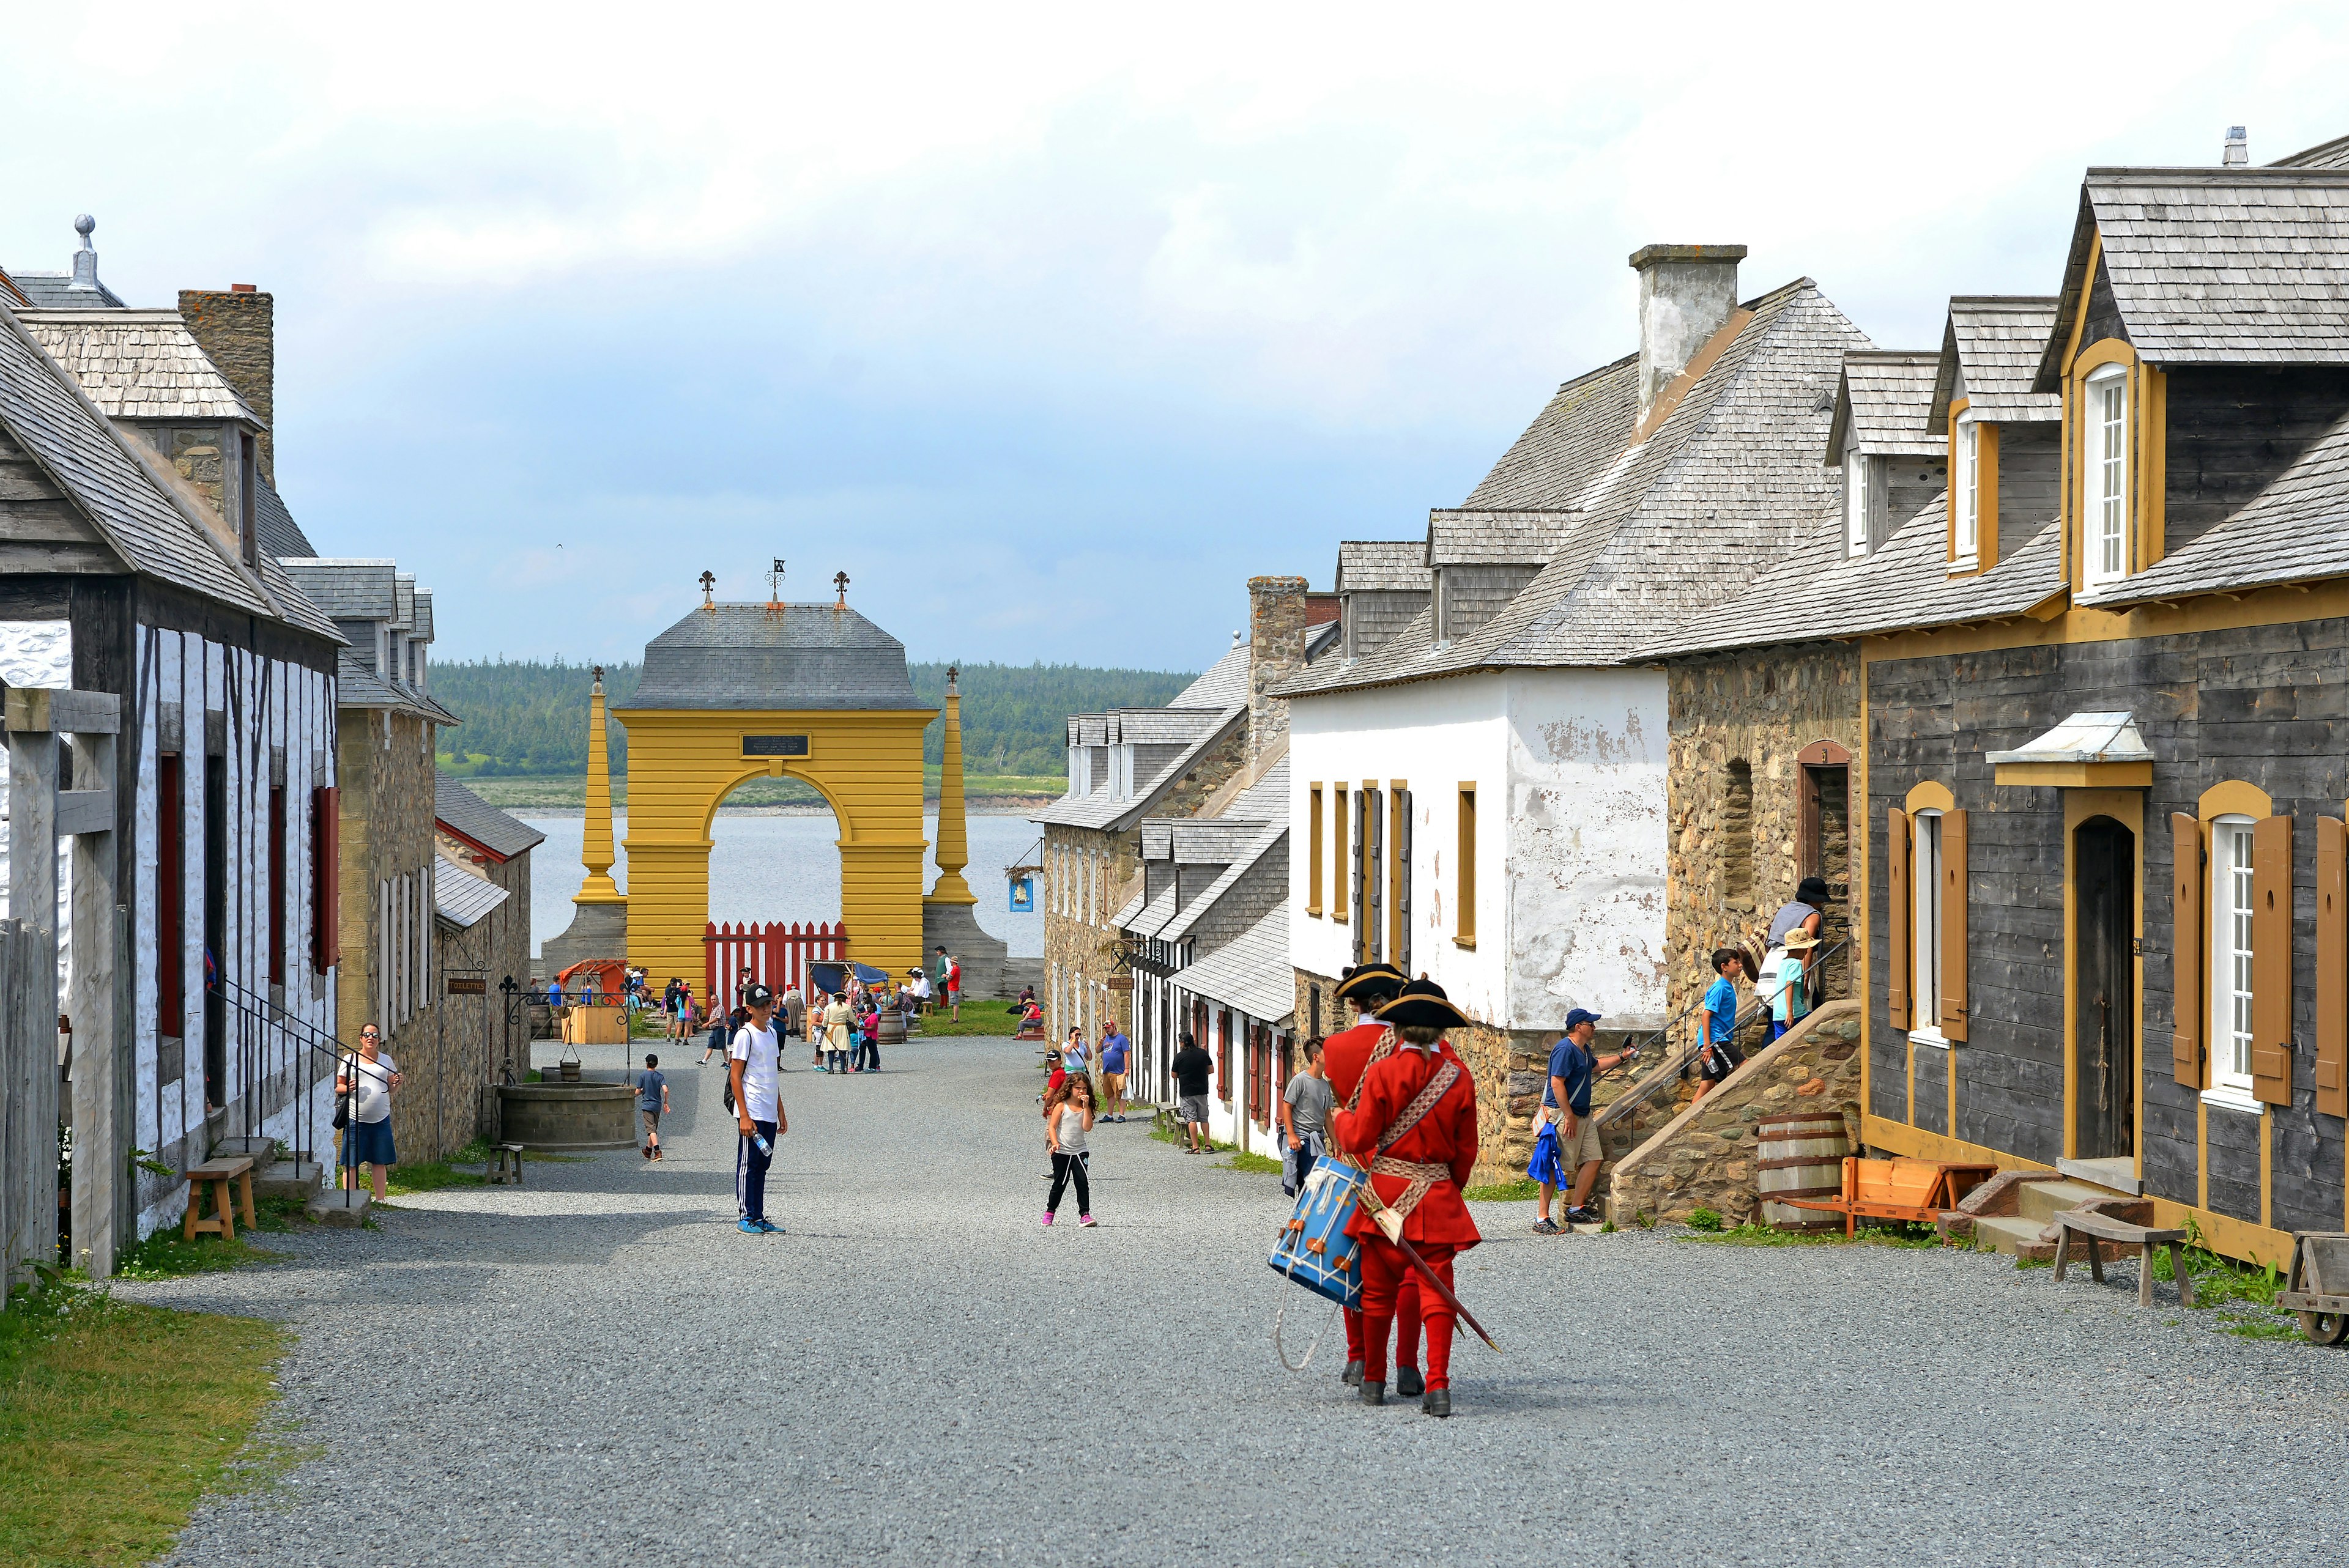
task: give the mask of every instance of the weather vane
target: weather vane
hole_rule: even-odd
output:
[[[849,576],[843,570],[835,573],[833,581],[838,595],[835,609],[845,609],[845,593],[851,580]]]
[[[766,576],[770,585],[770,598],[766,608],[770,617],[780,616],[783,608],[780,597],[781,586],[785,575],[785,562],[783,558],[773,558],[771,568]]]
[[[716,578],[712,572],[706,570],[700,574],[699,583],[705,596],[704,610],[714,612],[714,602],[713,595]]]

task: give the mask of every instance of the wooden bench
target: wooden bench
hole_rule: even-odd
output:
[[[523,1146],[517,1143],[502,1143],[493,1146],[492,1165],[486,1179],[488,1184],[523,1184]]]
[[[257,1226],[252,1183],[253,1160],[245,1155],[208,1160],[185,1172],[191,1188],[183,1222],[183,1239],[192,1240],[198,1233],[217,1233],[228,1240],[234,1240],[234,1205],[231,1184],[241,1187],[245,1222],[250,1229]],[[212,1191],[214,1215],[208,1219],[199,1217],[207,1183]]]
[[[2146,1227],[2087,1210],[2061,1210],[2052,1218],[2058,1230],[2054,1276],[2059,1283],[2064,1279],[2075,1233],[2085,1244],[2093,1281],[2104,1283],[2102,1243],[2138,1247],[2141,1258],[2138,1285],[2139,1305],[2151,1305],[2156,1248],[2167,1245],[2182,1305],[2193,1305],[2191,1278],[2183,1260],[2184,1230]]]

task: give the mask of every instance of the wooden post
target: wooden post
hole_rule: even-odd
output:
[[[115,971],[123,957],[115,947],[118,898],[114,801],[117,738],[108,734],[85,734],[77,742],[75,791],[105,797],[104,829],[79,832],[73,840],[71,892],[72,988],[67,1010],[73,1023],[70,1076],[76,1153],[71,1200],[73,1259],[95,1279],[109,1276],[117,1255],[115,1189],[127,1171],[127,1147],[116,1119],[118,1060]]]
[[[56,1025],[59,1014],[56,959],[57,930],[57,742],[53,732],[17,727],[31,713],[17,699],[47,693],[9,692],[9,913],[25,938],[16,944],[16,971],[6,1001],[11,1059],[5,1076],[4,1184],[13,1191],[5,1225],[1,1225],[0,1291],[31,1279],[30,1264],[54,1262],[57,1243],[57,1097]]]

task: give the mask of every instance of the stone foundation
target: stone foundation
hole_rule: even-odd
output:
[[[1659,1221],[1684,1222],[1696,1208],[1711,1209],[1732,1225],[1753,1221],[1759,1210],[1755,1176],[1755,1123],[1773,1116],[1840,1109],[1857,1150],[1860,1123],[1861,1012],[1858,1003],[1839,1002],[1822,1006],[1775,1043],[1755,1055],[1705,1099],[1690,1105],[1601,1175],[1609,1176],[1609,1215],[1619,1226]]]

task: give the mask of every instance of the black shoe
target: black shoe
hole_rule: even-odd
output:
[[[1357,1359],[1347,1362],[1340,1380],[1348,1387],[1359,1387],[1362,1380],[1363,1366],[1361,1360]]]
[[[1395,1391],[1400,1398],[1419,1398],[1425,1390],[1422,1375],[1416,1367],[1405,1367],[1399,1369],[1395,1377]]]
[[[1603,1224],[1603,1215],[1587,1207],[1585,1208],[1571,1208],[1567,1211],[1567,1218],[1569,1224]]]
[[[1360,1387],[1360,1397],[1362,1403],[1371,1406],[1382,1406],[1385,1402],[1385,1386],[1383,1382],[1364,1380]]]
[[[1422,1398],[1422,1409],[1423,1414],[1447,1419],[1452,1414],[1449,1389],[1428,1389]]]

